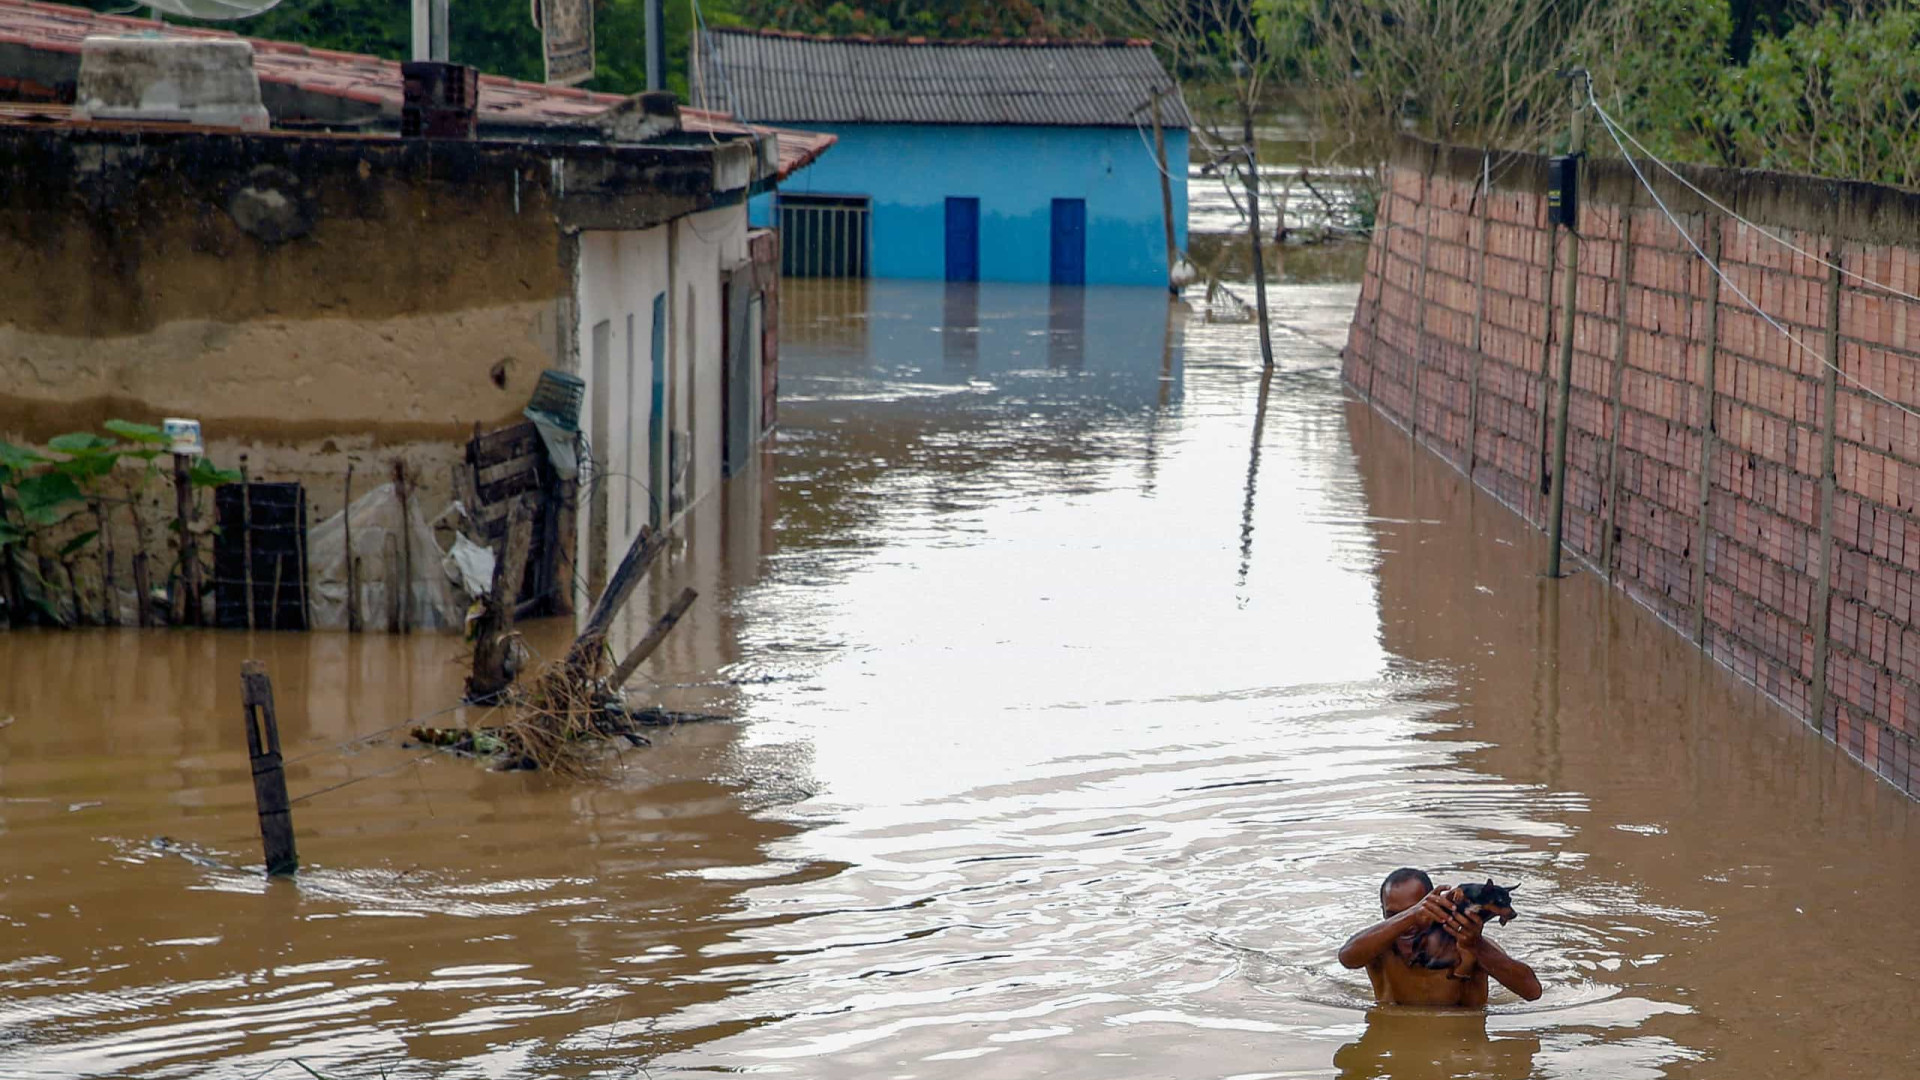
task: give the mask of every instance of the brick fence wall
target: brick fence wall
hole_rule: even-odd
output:
[[[1564,530],[1568,550],[1900,789],[1920,797],[1914,738],[1920,731],[1920,629],[1914,622],[1920,583],[1920,419],[1868,393],[1920,410],[1920,320],[1920,306],[1870,283],[1920,295],[1920,196],[1869,185],[1760,173],[1684,168],[1689,179],[1745,218],[1868,281],[1846,276],[1731,219],[1656,170],[1648,175],[1680,222],[1738,286],[1806,346],[1791,344],[1710,271],[1621,161],[1592,160],[1584,167]],[[1559,236],[1545,224],[1546,159],[1404,140],[1396,148],[1344,361],[1343,377],[1371,403],[1522,516],[1545,528],[1560,319]]]

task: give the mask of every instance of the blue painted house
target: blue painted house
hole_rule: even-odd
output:
[[[1156,90],[1166,145],[1176,248],[1185,249],[1189,115],[1176,88],[1146,43],[1042,41],[945,42],[832,39],[759,31],[713,30],[700,35],[696,58],[694,100],[750,123],[791,124],[837,136],[835,151],[751,207],[753,223],[780,227],[787,276],[872,277],[1083,284],[1166,285],[1167,257],[1160,174],[1151,131]]]

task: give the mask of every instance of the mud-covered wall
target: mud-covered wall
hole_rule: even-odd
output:
[[[1920,795],[1913,743],[1920,732],[1920,635],[1913,598],[1920,589],[1920,415],[1920,353],[1908,347],[1909,319],[1920,330],[1920,305],[1876,286],[1920,295],[1920,196],[1885,188],[1772,174],[1686,169],[1688,178],[1739,214],[1819,258],[1794,253],[1665,179],[1654,183],[1681,225],[1751,299],[1802,342],[1794,345],[1716,277],[1621,161],[1596,160],[1584,169],[1564,532],[1569,549],[1715,657],[1907,793]],[[1557,238],[1546,223],[1546,160],[1403,140],[1395,152],[1344,361],[1344,378],[1376,407],[1531,522],[1545,527],[1560,323]]]
[[[65,128],[0,130],[0,439],[37,446],[62,431],[93,430],[113,417],[155,424],[168,415],[200,419],[212,461],[263,480],[304,482],[314,524],[342,507],[350,465],[357,496],[390,479],[394,461],[403,461],[430,516],[450,498],[450,468],[476,423],[491,427],[516,417],[540,371],[563,356],[562,300],[569,292],[547,161],[517,148],[467,144]],[[174,504],[171,485],[124,468],[106,482],[107,494],[138,497],[158,580]],[[131,514],[110,511],[120,609],[132,610],[129,556],[136,543]],[[77,568],[82,592],[100,604],[101,559],[94,555]],[[69,531],[94,527],[91,515],[80,514]]]
[[[17,129],[0,132],[0,274],[9,284],[0,300],[0,426],[30,439],[128,411],[197,417],[218,435],[255,434],[279,438],[368,436],[385,441],[456,437],[473,424],[510,417],[561,345],[555,305],[567,288],[546,170],[521,154],[476,144]]]

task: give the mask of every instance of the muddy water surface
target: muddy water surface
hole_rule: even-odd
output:
[[[1920,812],[1585,575],[1543,586],[1535,534],[1341,393],[1334,368],[1351,286],[1286,288],[1266,401],[1247,328],[1163,319],[1157,293],[877,284],[852,289],[787,283],[781,435],[760,470],[697,509],[659,592],[693,582],[702,598],[648,678],[658,697],[739,720],[678,729],[610,764],[606,783],[564,784],[355,737],[445,707],[459,692],[458,643],[432,638],[99,632],[1,635],[0,824],[0,1076],[301,1076],[293,1058],[331,1077],[692,1075],[737,1071],[796,1076],[1894,1077],[1914,1074],[1911,1004],[1920,966]],[[1366,1009],[1366,982],[1332,960],[1341,939],[1373,918],[1379,877],[1399,864],[1519,882],[1520,920],[1492,933],[1541,972],[1546,998],[1530,1005],[1498,991],[1487,1017]],[[239,719],[238,665],[251,656],[273,670],[287,744],[304,868],[296,882],[262,882]]]

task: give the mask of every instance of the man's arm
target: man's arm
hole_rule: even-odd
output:
[[[1339,951],[1339,960],[1344,967],[1354,969],[1365,967],[1392,946],[1393,942],[1404,933],[1426,929],[1452,915],[1454,908],[1437,889],[1418,904],[1394,916],[1371,925],[1349,938]]]
[[[1540,982],[1529,965],[1510,956],[1491,940],[1480,937],[1470,947],[1465,941],[1461,943],[1463,950],[1469,952],[1487,974],[1527,1001],[1539,1000],[1543,992]]]

